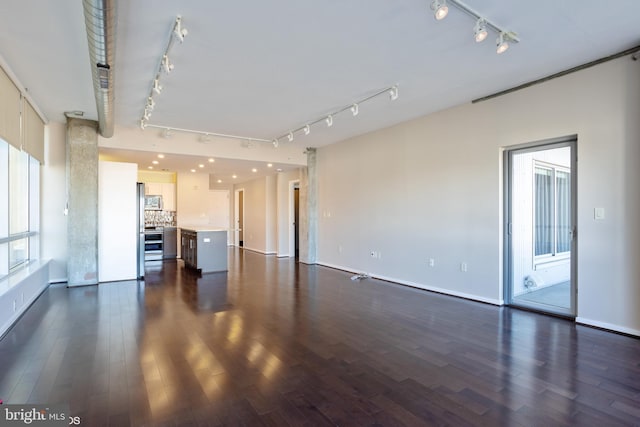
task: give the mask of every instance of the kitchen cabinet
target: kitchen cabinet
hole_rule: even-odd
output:
[[[149,182],[145,182],[145,195],[161,195],[162,193],[162,183]]]
[[[160,193],[163,197],[163,210],[168,211],[176,211],[176,187],[175,183],[161,183]]]
[[[175,259],[177,256],[177,227],[163,227],[163,243],[162,247],[163,255],[163,259]]]
[[[203,273],[224,271],[228,271],[227,264],[227,231],[220,229],[210,229],[202,227],[194,227],[190,228],[181,228],[181,256],[185,264],[185,266],[199,270]]]

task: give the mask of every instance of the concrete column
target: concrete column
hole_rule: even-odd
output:
[[[318,217],[317,211],[318,197],[317,171],[316,162],[316,148],[307,148],[307,166],[301,175],[300,186],[300,205],[299,232],[300,236],[299,247],[300,251],[299,258],[300,262],[308,264],[315,264],[317,261],[317,239]]]
[[[67,273],[69,286],[93,285],[98,283],[98,122],[80,119],[70,118],[67,121],[67,149],[66,153],[67,181],[68,224],[67,231],[68,257]]]

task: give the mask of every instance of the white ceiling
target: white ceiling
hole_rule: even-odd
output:
[[[176,15],[180,14],[189,33],[183,44],[174,44],[170,57],[176,68],[170,75],[161,77],[164,90],[157,98],[151,124],[270,139],[388,86],[399,84],[400,97],[396,102],[380,96],[362,105],[358,117],[345,113],[336,117],[332,128],[316,125],[309,136],[298,135],[293,143],[301,148],[322,146],[460,104],[612,54],[640,44],[640,0],[468,0],[464,2],[503,28],[517,32],[522,41],[500,56],[495,53],[495,33],[480,45],[472,40],[473,19],[453,7],[445,21],[435,21],[427,0],[257,0],[213,1],[137,0],[119,2],[116,53],[116,135],[119,127],[137,127]],[[50,121],[64,122],[64,111],[82,110],[89,119],[97,118],[91,79],[82,4],[79,0],[0,1],[0,54]]]

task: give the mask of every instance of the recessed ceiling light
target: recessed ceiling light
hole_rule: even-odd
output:
[[[209,157],[208,162],[211,163],[215,162],[215,159],[211,158],[210,159]]]
[[[195,169],[191,169],[191,172],[194,173],[197,171]]]
[[[148,166],[148,169],[153,169],[153,166]]]
[[[218,178],[217,183],[222,183],[222,181],[223,180],[219,179]]]
[[[237,178],[237,175],[233,174],[235,175],[232,175],[232,178],[235,179]]]
[[[154,160],[153,159],[152,164],[156,165],[160,163],[156,160]]]
[[[199,164],[199,166],[198,164],[199,168],[204,168],[204,164]]]
[[[165,155],[163,154],[158,154],[157,157],[161,159],[165,158]]]
[[[254,167],[252,170],[253,173],[256,173],[257,171],[256,167],[255,169]]]
[[[270,163],[266,165],[268,166],[267,167],[271,168],[271,167],[274,165]]]

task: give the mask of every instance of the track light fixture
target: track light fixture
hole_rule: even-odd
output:
[[[497,49],[498,54],[502,53],[508,49],[510,42],[518,43],[520,40],[515,32],[509,31],[491,21],[467,5],[461,0],[433,0],[431,3],[431,8],[434,12],[434,15],[437,20],[443,19],[448,13],[448,3],[471,17],[475,20],[474,33],[474,40],[479,43],[485,40],[488,36],[489,29],[498,34]]]
[[[167,139],[171,138],[173,135],[170,128],[166,128],[163,132],[163,137]]]
[[[448,12],[447,0],[433,0],[431,4],[431,8],[434,12],[434,16],[436,20],[441,20],[443,19],[447,16]]]
[[[162,90],[162,86],[160,85],[159,80],[157,77],[154,81],[153,88],[153,92],[154,92],[159,95],[160,94]]]
[[[166,74],[170,74],[171,72],[174,68],[174,66],[170,61],[167,54],[166,53],[163,57],[162,62],[162,67]]]
[[[496,46],[497,46],[496,50],[497,54],[501,54],[508,50],[509,46],[509,37],[506,33],[502,32],[501,32],[496,41]]]
[[[274,138],[272,142],[273,146],[276,148],[278,148],[279,144],[279,142],[277,138]]]
[[[331,127],[333,124],[333,114],[332,116],[331,114],[327,116],[325,120],[327,127]]]
[[[184,39],[188,33],[187,29],[181,27],[181,16],[177,16],[176,21],[174,27],[173,34],[182,44],[184,41]]]
[[[487,38],[488,34],[486,23],[483,18],[479,18],[476,23],[474,29],[474,38],[476,42],[481,42],[485,40]]]
[[[308,121],[304,126],[291,130],[284,134],[273,140],[274,146],[278,146],[277,141],[286,137],[290,143],[293,141],[296,132],[302,132],[306,135],[309,135],[311,131],[311,126],[318,124],[323,123],[328,127],[332,127],[334,120],[334,116],[347,111],[350,111],[353,116],[357,116],[359,113],[359,105],[372,99],[382,95],[389,95],[392,100],[398,99],[398,89],[397,85],[395,85],[378,91],[368,96],[358,100],[341,108],[335,110],[312,121]]]
[[[394,101],[397,100],[399,95],[397,86],[394,86],[389,89],[389,93],[390,99]]]
[[[182,27],[181,16],[178,15],[173,23],[168,43],[161,58],[161,60],[153,79],[142,118],[141,129],[145,129],[151,113],[155,107],[154,95],[160,95],[162,88],[160,84],[160,79],[163,72],[169,74],[174,68],[174,64],[171,63],[169,59],[169,53],[176,39],[181,43],[183,42],[185,37],[188,33],[186,29]]]
[[[144,130],[146,127],[147,126],[145,121],[146,120],[142,119],[140,121],[140,126],[141,130]]]

